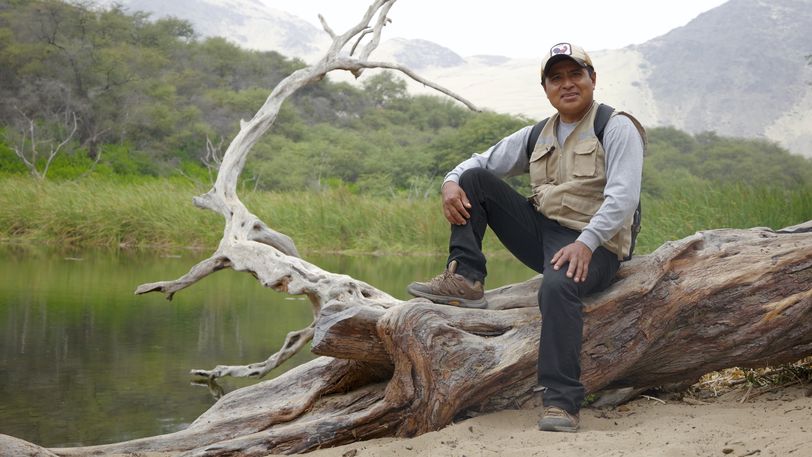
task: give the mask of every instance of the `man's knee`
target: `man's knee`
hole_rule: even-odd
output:
[[[544,272],[540,291],[539,292],[539,302],[542,313],[545,314],[550,307],[554,307],[559,310],[566,308],[570,308],[567,312],[580,312],[582,305],[579,296],[579,286],[573,279],[566,276],[566,264],[559,270],[554,270],[551,266],[547,266]]]
[[[559,270],[555,270],[551,265],[546,267],[544,271],[541,287],[543,292],[550,293],[574,292],[577,293],[578,284],[573,279],[566,276],[568,264],[564,264]]]
[[[488,170],[481,168],[472,168],[463,172],[459,180],[459,185],[465,189],[474,187],[481,187],[483,182],[489,182],[500,179]]]

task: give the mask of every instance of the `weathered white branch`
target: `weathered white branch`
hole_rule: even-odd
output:
[[[71,139],[77,130],[77,118],[75,113],[71,113],[73,120],[73,126],[71,131],[69,135],[55,148],[51,147],[51,150],[45,166],[42,173],[42,178],[45,178],[49,169],[50,165],[55,157],[60,151]]]
[[[389,21],[387,16],[389,11],[394,4],[394,0],[383,5],[379,13],[375,24],[372,29],[373,36],[369,43],[364,48],[358,58],[362,61],[366,61],[374,50],[376,49],[380,42],[380,36],[384,27]]]
[[[196,265],[187,273],[179,279],[172,281],[163,281],[152,283],[143,284],[137,287],[135,294],[138,295],[153,292],[161,292],[165,294],[167,299],[171,301],[176,292],[190,286],[205,277],[215,272],[228,267],[230,263],[228,259],[219,255],[218,257],[212,257],[200,262]]]
[[[201,162],[206,166],[209,176],[211,184],[214,182],[213,173],[214,170],[219,168],[222,162],[222,149],[224,141],[222,135],[216,147],[207,134],[206,136],[206,151],[202,158],[201,156]]]
[[[5,456],[34,457],[57,457],[57,454],[34,444],[9,436],[0,433],[0,454]]]
[[[320,62],[313,67],[317,68],[322,63],[333,59],[340,55],[341,52],[344,48],[354,37],[368,28],[371,21],[375,14],[383,8],[388,11],[396,0],[375,0],[372,5],[368,8],[361,20],[343,34],[334,37],[334,41]]]
[[[288,333],[281,348],[266,360],[262,362],[235,366],[219,365],[212,370],[195,369],[190,371],[190,374],[214,379],[226,376],[239,377],[262,377],[297,353],[312,340],[316,323],[315,321],[306,328]]]
[[[438,91],[455,99],[462,103],[468,108],[473,111],[480,111],[478,107],[463,97],[450,90],[422,77],[407,67],[394,63],[374,61],[370,62],[365,61],[337,60],[336,64],[337,68],[347,70],[355,73],[361,68],[383,68],[396,70],[401,72],[418,82]]]
[[[19,112],[27,122],[31,137],[32,147],[32,158],[30,162],[25,154],[25,146],[27,134],[27,129],[22,127],[22,136],[19,146],[15,145],[13,149],[15,153],[23,162],[31,174],[37,177],[39,176],[35,166],[37,152],[34,140],[34,135],[35,129],[33,120],[29,118],[20,109],[15,106],[15,110]]]
[[[193,199],[195,205],[221,214],[225,221],[224,233],[217,249],[207,261],[202,262],[178,280],[139,285],[136,294],[157,291],[165,293],[170,300],[174,293],[194,283],[218,269],[230,267],[237,271],[251,272],[264,286],[286,293],[309,296],[316,320],[323,307],[335,303],[351,302],[363,306],[387,308],[401,302],[375,288],[348,276],[329,273],[299,258],[298,250],[291,238],[270,228],[246,208],[237,195],[237,183],[251,149],[274,122],[284,101],[297,90],[308,84],[321,80],[329,71],[346,70],[358,76],[365,68],[387,68],[397,70],[422,83],[454,98],[472,109],[477,109],[473,104],[456,94],[419,76],[407,68],[393,63],[369,62],[368,57],[378,46],[382,29],[389,20],[387,15],[395,0],[376,0],[367,10],[362,19],[344,34],[336,35],[321,15],[322,26],[334,40],[325,56],[315,64],[292,73],[278,84],[251,120],[240,122],[240,131],[229,145],[222,159],[215,183],[208,192]],[[221,366],[211,370],[196,370],[194,373],[214,378],[224,375],[241,376],[261,376],[303,347],[313,336],[313,325],[305,329],[291,333],[282,349],[264,362],[243,366]],[[348,56],[344,48],[356,37],[354,48],[370,32],[372,37],[357,57]]]
[[[26,127],[20,128],[22,135],[19,146],[14,144],[13,149],[15,153],[22,161],[32,176],[38,179],[45,179],[50,166],[55,157],[57,156],[64,146],[68,144],[78,129],[78,121],[75,113],[71,112],[73,124],[70,133],[55,147],[51,144],[49,153],[42,171],[37,170],[37,158],[39,154],[38,146],[35,134],[36,132],[36,124],[34,120],[26,115],[22,110],[15,106],[15,110],[22,116],[26,123]],[[30,136],[30,160],[26,155],[26,138]],[[69,113],[65,113],[67,117]]]
[[[372,29],[365,29],[359,36],[354,44],[351,49],[349,55],[352,56],[354,55],[357,48],[360,44],[363,39],[367,34],[372,33]],[[356,75],[357,78],[360,75]]]
[[[270,228],[263,222],[257,219],[252,226],[253,232],[249,237],[249,239],[257,242],[266,244],[275,248],[287,255],[296,257],[300,257],[299,253],[292,239],[288,236]]]
[[[337,35],[327,23],[325,18],[320,14],[319,13],[318,17],[322,26],[324,30],[332,39],[336,39]]]

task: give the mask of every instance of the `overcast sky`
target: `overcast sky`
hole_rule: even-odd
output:
[[[589,51],[620,48],[632,44],[639,44],[685,24],[700,14],[724,3],[724,0],[683,0],[662,2],[650,0],[584,0],[568,2],[557,2],[538,0],[490,0],[486,1],[442,0],[398,0],[388,14],[393,22],[385,28],[384,39],[397,37],[425,39],[449,48],[461,55],[492,54],[514,57],[535,57],[555,43],[567,41],[579,44]],[[335,32],[341,33],[359,20],[373,0],[259,0],[271,7],[289,12],[320,27],[317,16],[321,12]]]

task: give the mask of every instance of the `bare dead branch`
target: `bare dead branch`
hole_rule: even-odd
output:
[[[222,136],[216,146],[215,146],[207,134],[206,139],[206,151],[203,157],[201,157],[201,161],[206,167],[209,175],[210,183],[214,183],[214,170],[218,169],[222,163],[222,148],[225,140]]]
[[[251,272],[263,286],[285,293],[307,295],[310,299],[316,319],[324,306],[351,299],[357,303],[386,308],[401,302],[375,288],[347,276],[327,272],[298,258],[299,254],[292,239],[287,235],[274,231],[246,208],[237,195],[237,183],[251,149],[261,137],[273,124],[284,101],[297,90],[308,84],[321,80],[328,72],[340,69],[351,71],[357,75],[365,68],[389,68],[401,71],[421,82],[459,100],[470,108],[474,105],[452,92],[426,80],[400,65],[373,63],[367,61],[369,55],[378,45],[383,27],[388,22],[387,13],[396,0],[375,0],[358,23],[342,35],[336,35],[324,19],[320,18],[325,31],[333,37],[333,42],[323,59],[311,66],[295,71],[276,86],[252,119],[240,122],[240,131],[231,142],[223,155],[215,182],[208,192],[193,199],[194,205],[220,213],[225,219],[224,234],[215,253],[210,258],[219,260],[212,264],[199,265],[179,280],[146,284],[138,287],[136,293],[162,291],[170,300],[174,293],[190,285],[219,268],[230,267],[237,271]],[[259,364],[197,371],[211,378],[227,375],[238,376],[264,374],[264,369],[272,369],[280,358],[289,357],[288,351],[298,351],[303,344],[295,344]],[[367,33],[372,33],[372,38],[356,59],[341,50],[356,37],[356,46]],[[312,328],[292,334],[299,341],[312,338]],[[217,148],[207,139],[207,146],[210,151]],[[373,26],[369,25],[377,13]]]
[[[333,42],[322,61],[336,58],[344,47],[357,35],[367,28],[375,14],[383,8],[388,11],[396,0],[375,0],[371,6],[367,10],[362,19],[356,25],[352,27],[343,34],[335,37]]]
[[[45,166],[42,173],[43,180],[46,176],[51,163],[55,157],[60,151],[71,139],[75,133],[77,129],[77,118],[75,113],[71,113],[73,120],[73,126],[71,131],[69,135],[55,148],[51,147],[51,150]]]
[[[354,73],[358,71],[358,68],[385,68],[399,71],[420,83],[459,101],[472,111],[481,111],[474,104],[463,97],[450,90],[422,77],[407,67],[394,63],[375,61],[369,62],[357,60],[355,61],[348,60],[346,61],[336,61],[336,65],[344,65],[337,68],[346,70]]]
[[[276,231],[270,228],[258,219],[253,226],[254,232],[249,238],[254,241],[266,244],[275,248],[287,255],[296,257],[300,257],[299,253],[292,238],[286,235]]]
[[[390,22],[387,16],[389,11],[394,4],[394,0],[392,2],[382,5],[375,24],[373,27],[373,36],[369,43],[364,48],[362,52],[359,56],[359,60],[366,61],[374,50],[376,49],[380,42],[380,37],[384,26]]]
[[[75,112],[64,112],[67,119],[72,117],[72,127],[70,133],[56,146],[51,145],[46,162],[42,171],[37,169],[37,160],[40,153],[36,135],[36,124],[35,120],[27,115],[15,105],[14,108],[25,121],[25,126],[20,129],[21,137],[19,145],[14,144],[13,149],[16,156],[21,159],[31,175],[38,179],[45,179],[50,166],[53,160],[59,153],[71,140],[78,128],[78,122]],[[26,138],[30,138],[30,153],[26,153]],[[66,118],[65,122],[69,122]]]
[[[191,375],[205,377],[212,380],[226,376],[239,377],[262,377],[297,353],[311,341],[313,336],[316,322],[315,321],[306,328],[288,333],[281,348],[266,360],[262,362],[245,365],[238,365],[234,366],[220,365],[211,370],[194,369],[190,371]]]
[[[337,36],[330,26],[327,23],[324,17],[320,14],[319,13],[318,17],[322,26],[325,31],[331,38],[335,40]]]
[[[165,281],[143,284],[137,287],[135,294],[139,295],[151,292],[161,292],[165,294],[167,299],[171,301],[176,292],[190,286],[205,277],[215,272],[228,267],[229,263],[228,259],[224,257],[210,257],[192,267],[190,271],[180,278],[173,281]]]
[[[349,54],[352,56],[354,55],[357,47],[360,43],[362,41],[363,37],[372,32],[372,29],[367,28],[361,33],[356,41],[352,47]]]
[[[20,129],[22,134],[19,146],[14,145],[13,149],[15,153],[23,162],[26,167],[32,175],[38,178],[40,177],[35,165],[37,152],[34,140],[34,134],[35,130],[34,121],[30,118],[16,106],[13,108],[23,117],[27,124],[27,126]],[[32,145],[31,147],[32,155],[30,162],[26,156],[25,151],[26,138],[30,133]]]

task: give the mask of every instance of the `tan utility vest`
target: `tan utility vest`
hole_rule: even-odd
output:
[[[533,194],[530,198],[536,210],[566,227],[579,231],[585,228],[604,201],[603,194],[606,182],[605,152],[594,131],[594,125],[598,104],[594,101],[591,109],[580,121],[565,141],[564,145],[559,144],[556,133],[556,127],[559,122],[559,115],[555,114],[548,121],[540,133],[538,141],[529,160],[529,170]],[[633,213],[624,221],[621,230],[602,245],[614,253],[622,260],[630,254]],[[645,135],[638,121],[626,113],[615,111],[612,116],[622,114],[631,118],[645,142]]]

